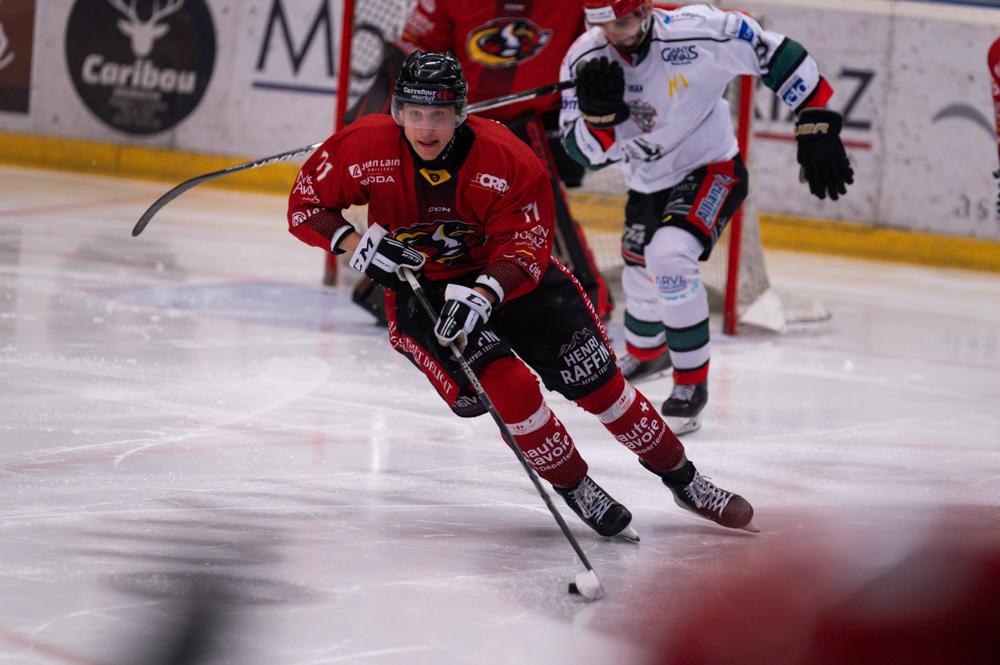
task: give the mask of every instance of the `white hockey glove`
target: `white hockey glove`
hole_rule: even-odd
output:
[[[424,265],[425,259],[423,254],[403,243],[388,236],[388,231],[379,225],[372,225],[365,233],[350,260],[349,265],[354,269],[365,274],[374,281],[389,289],[397,289],[405,281],[400,275],[399,270],[404,267],[416,271]]]
[[[439,343],[443,346],[455,344],[460,351],[464,351],[467,340],[477,327],[485,323],[491,315],[492,308],[488,299],[471,288],[456,284],[449,284],[445,291],[445,303],[435,325],[434,333]]]

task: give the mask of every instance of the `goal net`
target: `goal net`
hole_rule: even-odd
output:
[[[828,319],[830,312],[818,301],[775,292],[768,278],[755,199],[752,192],[718,241],[709,260],[702,265],[702,279],[708,290],[713,311],[722,311],[724,333],[736,334],[741,323],[782,332],[792,327]],[[348,90],[348,95],[338,95],[338,123],[362,96],[370,92],[378,79],[381,65],[390,50],[386,46],[398,39],[416,0],[343,0],[344,15],[340,62],[348,64],[340,69],[339,90]],[[583,228],[600,270],[610,282],[619,281],[623,263],[620,251],[620,241],[627,190],[622,172],[613,167],[588,174],[582,187],[569,191],[569,201],[574,216]],[[733,114],[734,124],[743,157],[752,173],[753,80],[749,77],[739,77],[729,87],[726,96]],[[657,7],[668,9],[672,6],[657,3]]]

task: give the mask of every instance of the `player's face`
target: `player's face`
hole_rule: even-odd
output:
[[[650,12],[649,7],[643,7],[611,22],[599,24],[608,42],[620,50],[628,52],[638,48],[645,34]]]
[[[429,106],[409,104],[404,104],[400,116],[400,123],[403,128],[405,137],[418,155],[423,159],[429,161],[438,157],[454,136],[456,128],[456,115],[455,108],[451,106]]]

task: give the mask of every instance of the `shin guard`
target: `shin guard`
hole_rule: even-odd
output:
[[[557,487],[575,487],[583,480],[588,468],[561,421],[555,416],[544,402],[536,378],[521,361],[509,355],[492,362],[481,373],[480,380],[493,401],[519,448],[538,475]]]
[[[653,469],[665,471],[672,469],[681,462],[684,454],[684,447],[667,425],[658,411],[645,396],[624,379],[619,371],[611,381],[577,402],[579,406],[596,415],[608,431]]]

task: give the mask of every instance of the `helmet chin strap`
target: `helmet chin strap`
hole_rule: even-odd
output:
[[[456,144],[458,133],[457,128],[455,134],[453,134],[451,139],[438,156],[432,162],[443,162],[447,160]]]
[[[645,15],[642,19],[640,25],[639,38],[633,48],[628,49],[628,52],[633,53],[640,51],[651,33],[651,29],[653,17],[652,11],[645,10]]]

